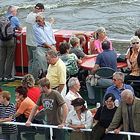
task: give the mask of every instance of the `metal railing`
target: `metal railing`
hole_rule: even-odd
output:
[[[69,127],[65,127],[59,128],[58,126],[52,125],[38,124],[30,123],[32,124],[28,127],[33,126],[34,127],[49,128],[50,130],[50,140],[54,140],[52,139],[53,137],[52,138],[53,135],[53,128],[58,129],[73,130],[75,130]],[[118,133],[121,135],[127,135],[128,139],[129,140],[131,140],[131,135],[134,136],[140,136],[140,133],[131,132],[127,132],[121,131]],[[1,124],[5,124],[10,125],[8,124],[16,125],[25,126],[25,123],[15,122],[4,122]],[[81,131],[86,131],[90,132],[93,130],[91,129],[81,129]],[[109,131],[111,132],[107,132],[113,134],[114,134],[114,131]]]

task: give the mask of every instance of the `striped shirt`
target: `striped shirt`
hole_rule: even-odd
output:
[[[15,105],[13,103],[9,103],[9,105],[5,106],[4,104],[0,104],[0,119],[4,118],[8,118],[10,116],[14,115],[16,112]],[[8,124],[4,125],[6,124],[2,124],[0,125],[2,128],[2,133],[9,133],[7,134],[12,133],[16,133],[17,132],[17,128],[16,125],[6,125]],[[15,121],[15,119],[12,119],[12,121]]]

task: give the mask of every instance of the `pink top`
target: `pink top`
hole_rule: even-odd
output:
[[[95,40],[94,40],[93,44],[94,42],[94,47],[96,48],[92,48],[92,54],[99,53],[103,52],[102,46],[102,42],[104,41],[100,41],[99,39]],[[112,43],[107,37],[103,40],[108,40],[110,43],[110,50],[113,50],[112,45]]]

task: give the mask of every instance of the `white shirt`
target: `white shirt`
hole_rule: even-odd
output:
[[[71,105],[71,101],[77,98],[82,98],[81,95],[77,92],[78,93],[73,93],[70,89],[69,92],[67,94],[64,99],[68,107],[69,111],[75,108]]]
[[[36,42],[33,30],[33,25],[35,24],[36,16],[37,14],[33,12],[32,12],[28,14],[26,20],[26,45],[33,46],[37,46],[36,43]]]
[[[82,97],[78,92],[74,93],[70,90],[69,91],[65,97],[64,99],[68,107],[69,112],[70,110],[74,110],[74,108],[71,104],[71,101],[77,98],[82,98]],[[85,105],[87,108],[87,103],[85,100]]]
[[[79,125],[83,124],[81,125],[85,125],[85,128],[91,128],[93,122],[93,118],[92,113],[88,110],[82,113],[81,114],[81,120],[79,119],[75,110],[71,110],[68,114],[66,121],[66,125],[68,126],[70,124]]]

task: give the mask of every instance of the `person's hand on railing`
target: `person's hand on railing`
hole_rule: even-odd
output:
[[[27,120],[25,124],[26,126],[30,126],[31,125],[31,121],[29,121]]]
[[[62,123],[58,125],[58,128],[63,128],[65,125],[65,123]]]
[[[120,128],[118,128],[114,130],[115,135],[116,134],[119,134],[120,130]]]
[[[106,127],[105,134],[108,134],[109,131]]]

